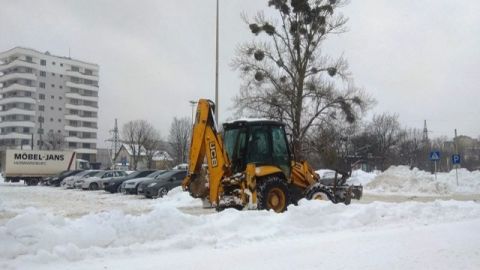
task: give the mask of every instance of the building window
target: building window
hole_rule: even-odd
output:
[[[76,143],[72,142],[69,142],[69,147],[74,148],[76,147]]]
[[[40,82],[39,85],[40,88],[45,88],[45,83],[44,82]]]
[[[51,87],[54,88],[55,88],[55,84],[51,84]]]
[[[52,110],[54,110],[54,107],[52,106],[49,108]]]
[[[54,99],[54,95],[51,95],[51,99]]]
[[[90,144],[88,143],[84,143],[83,142],[82,147],[88,149],[90,148]]]
[[[60,119],[58,119],[58,122],[62,122],[62,120]]]
[[[60,77],[63,78],[63,76],[64,75],[60,74]]]
[[[50,118],[50,121],[53,122],[55,120],[52,118]]]
[[[60,63],[60,66],[63,67],[63,63]],[[61,77],[63,76],[61,75],[60,75]]]
[[[62,100],[64,98],[60,96],[59,95],[59,100]]]
[[[29,133],[30,131],[28,127],[24,127],[23,129],[23,133]]]
[[[57,64],[53,61],[52,64],[53,65]]]
[[[40,60],[40,64],[43,66],[46,66],[46,60]]]
[[[26,61],[31,63],[33,59],[32,58],[31,56],[26,56]]]
[[[59,86],[60,89],[63,89],[63,86]]]
[[[29,145],[29,140],[24,139],[22,140],[21,141],[21,145]]]
[[[40,71],[40,76],[42,77],[46,77],[46,72],[44,71]]]
[[[58,108],[59,111],[62,111],[62,108]]]
[[[45,100],[45,95],[43,94],[39,94],[39,99],[41,100]]]
[[[85,69],[85,75],[92,75],[93,74],[92,70],[88,69]]]
[[[39,107],[39,111],[44,111],[44,105],[39,105],[38,109]]]
[[[75,66],[72,66],[71,69],[73,71],[79,72],[79,67]]]
[[[55,73],[51,73],[52,76],[55,76]]]
[[[69,136],[74,137],[78,136],[77,135],[77,132],[71,131],[69,131]]]

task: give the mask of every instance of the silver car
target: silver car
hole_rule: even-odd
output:
[[[81,184],[81,188],[85,190],[93,190],[104,189],[103,185],[104,181],[109,181],[107,180],[123,177],[127,175],[128,174],[124,171],[118,171],[114,170],[116,171],[104,171],[100,172],[93,176],[85,179],[84,180]]]
[[[67,177],[61,182],[62,187],[64,187],[68,189],[75,188],[74,183],[75,185],[75,182],[81,179],[87,178],[92,176],[101,171],[97,170],[85,170],[75,175]]]

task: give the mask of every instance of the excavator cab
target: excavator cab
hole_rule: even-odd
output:
[[[254,164],[258,167],[264,165],[275,166],[281,169],[287,179],[290,178],[291,170],[291,154],[288,145],[284,124],[280,122],[269,120],[241,120],[223,124],[224,134],[224,145],[231,164],[232,173],[236,173],[245,172],[248,163]]]

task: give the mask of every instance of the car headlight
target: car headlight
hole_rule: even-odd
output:
[[[158,184],[156,183],[151,183],[147,186],[150,187],[152,187]]]

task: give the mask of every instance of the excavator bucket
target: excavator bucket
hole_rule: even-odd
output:
[[[196,198],[200,198],[204,199],[208,197],[209,193],[209,183],[208,174],[207,170],[203,168],[200,172],[200,173],[195,175],[191,175],[190,183],[188,189],[192,197]]]

